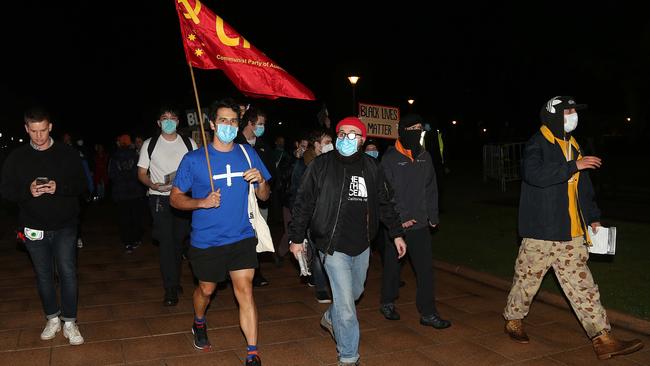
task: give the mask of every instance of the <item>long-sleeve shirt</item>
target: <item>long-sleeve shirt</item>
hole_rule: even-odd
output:
[[[62,143],[55,143],[46,150],[36,150],[29,143],[15,149],[6,160],[2,173],[2,179],[0,185],[0,191],[3,197],[11,201],[17,202],[20,210],[19,225],[38,230],[56,230],[77,224],[79,211],[79,197],[86,189],[86,180],[78,152],[72,148]],[[30,184],[38,177],[46,177],[56,182],[56,190],[54,194],[45,193],[38,197],[33,197],[30,191]]]

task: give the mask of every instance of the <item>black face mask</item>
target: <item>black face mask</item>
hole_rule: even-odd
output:
[[[420,143],[421,134],[422,130],[401,130],[399,139],[401,143],[406,149],[411,150],[414,156],[419,154],[421,146]]]

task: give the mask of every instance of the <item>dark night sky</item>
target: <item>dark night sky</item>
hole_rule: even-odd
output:
[[[617,130],[626,116],[633,116],[638,130],[647,135],[648,101],[650,94],[650,25],[645,13],[621,3],[604,5],[570,5],[544,2],[497,5],[492,2],[479,5],[458,1],[444,7],[435,3],[399,1],[388,6],[303,2],[291,5],[280,2],[203,1],[203,5],[209,7],[257,47],[313,91],[319,102],[253,100],[268,109],[271,122],[286,121],[291,128],[313,122],[321,101],[327,102],[333,121],[351,113],[351,88],[345,76],[356,74],[362,77],[356,89],[359,101],[399,106],[405,112],[410,96],[416,100],[415,109],[429,119],[436,118],[444,129],[451,119],[459,119],[471,132],[480,124],[494,132],[507,121],[525,135],[537,126],[539,107],[553,95],[574,95],[580,103],[591,104],[587,116],[592,122],[592,135],[596,127]],[[54,112],[55,130],[69,129],[88,135],[102,134],[106,140],[123,131],[144,131],[153,125],[157,108],[162,101],[176,101],[182,109],[194,107],[192,87],[185,62],[173,0],[165,1],[98,2],[52,1],[39,4],[32,1],[15,2],[19,8],[5,7],[2,27],[4,65],[0,88],[5,113],[0,115],[2,129],[21,128],[23,108],[34,100],[46,102]],[[242,97],[219,70],[196,71],[202,106],[221,96]]]

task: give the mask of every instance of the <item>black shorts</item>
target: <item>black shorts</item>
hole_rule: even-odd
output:
[[[257,237],[252,237],[227,245],[207,248],[203,249],[190,246],[188,254],[193,273],[197,277],[199,281],[217,283],[225,280],[227,272],[245,269],[253,269],[257,267],[258,263],[256,249],[257,241]]]

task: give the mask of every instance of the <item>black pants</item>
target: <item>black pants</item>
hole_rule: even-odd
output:
[[[143,209],[142,201],[139,197],[135,199],[123,200],[117,201],[120,230],[120,237],[123,245],[135,243],[142,240],[143,230],[143,217],[145,213]]]
[[[417,308],[421,315],[427,316],[438,312],[435,305],[432,244],[430,231],[428,227],[406,231],[407,254],[415,271],[417,283],[416,302]],[[383,257],[383,270],[381,296],[381,304],[393,303],[399,294],[400,272],[401,265],[398,259],[397,251],[392,240],[386,235]]]
[[[311,240],[307,244],[311,246],[312,256],[313,256],[310,268],[312,274],[312,278],[315,285],[315,290],[318,294],[318,292],[328,292],[329,286],[329,280],[326,274],[324,266],[322,262],[323,253],[318,250],[315,246]]]
[[[190,230],[188,213],[177,210],[173,208],[169,205],[169,196],[151,195],[149,198],[149,205],[153,221],[152,230],[152,237],[159,242],[160,262],[160,266],[164,288],[172,288],[180,285],[181,254],[183,241],[188,234]]]

